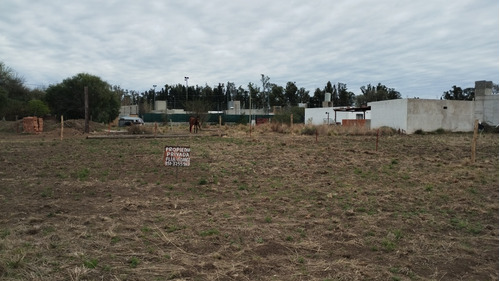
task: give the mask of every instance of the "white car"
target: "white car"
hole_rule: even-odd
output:
[[[144,125],[144,121],[141,118],[137,117],[123,116],[125,117],[120,117],[119,120],[118,125],[121,127],[125,126],[138,125]]]

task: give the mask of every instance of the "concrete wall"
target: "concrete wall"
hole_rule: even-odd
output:
[[[447,131],[458,132],[472,131],[474,124],[473,118],[474,114],[474,106],[473,102],[469,101],[443,100],[409,99],[408,102],[407,133],[413,133],[418,130],[429,131],[434,131],[438,129],[443,129]]]
[[[130,116],[134,115],[134,116],[138,115],[139,111],[138,105],[128,105],[126,106],[121,106],[119,116]]]
[[[374,129],[386,126],[391,128],[404,130],[406,133],[411,134],[418,130],[427,131],[434,131],[438,129],[442,129],[453,132],[472,131],[474,123],[474,102],[468,101],[440,100],[414,99],[396,99],[369,103],[372,113],[371,128]]]
[[[167,101],[163,100],[157,100],[155,101],[154,112],[166,112],[167,108]]]
[[[492,126],[499,126],[499,95],[486,95],[484,96],[478,96],[476,97],[474,114],[475,118],[481,122],[484,122]]]
[[[475,99],[474,118],[479,121],[487,123],[488,125],[497,126],[499,125],[499,95],[493,95],[493,81],[483,81],[475,81]]]
[[[335,120],[337,123],[342,123],[342,120],[349,119],[357,119],[357,114],[363,114],[363,112],[342,112],[338,111],[336,115],[336,120],[335,119],[335,112],[333,107],[326,108],[305,108],[305,124],[317,125],[330,124],[335,124]],[[370,111],[366,111],[365,118],[370,120],[371,116]]]
[[[390,127],[395,129],[399,129],[407,131],[408,129],[407,123],[408,99],[397,99],[393,100],[389,100],[368,103],[368,106],[371,106],[371,128],[376,129],[382,127]]]

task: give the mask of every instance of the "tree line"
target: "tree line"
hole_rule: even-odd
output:
[[[88,86],[90,115],[95,122],[109,122],[115,119],[119,114],[120,105],[139,105],[141,114],[152,111],[154,101],[165,100],[169,109],[184,109],[191,112],[193,104],[203,105],[205,111],[221,111],[227,109],[232,101],[240,101],[241,109],[271,109],[276,106],[292,108],[305,103],[309,108],[322,107],[326,95],[330,97],[330,106],[365,106],[368,102],[402,98],[401,94],[393,88],[381,84],[373,85],[369,84],[360,88],[362,94],[356,95],[347,89],[347,85],[343,83],[332,84],[329,80],[322,89],[317,88],[311,96],[309,91],[293,82],[289,81],[283,86],[272,83],[268,76],[261,74],[259,85],[251,82],[245,87],[236,85],[232,82],[222,83],[212,86],[207,85],[201,86],[197,85],[191,86],[180,84],[166,84],[158,88],[154,87],[146,91],[141,92],[123,89],[117,85],[110,85],[99,77],[86,73],[81,73],[65,79],[61,82],[44,88],[31,89],[25,85],[24,79],[11,68],[0,62],[0,118],[12,120],[32,115],[43,116],[50,114],[57,116],[63,115],[68,119],[84,118],[84,104],[83,87]],[[474,88],[468,88],[464,90],[454,85],[451,90],[444,92],[442,98],[470,100],[474,97]],[[498,93],[498,85],[495,85],[496,93]]]
[[[288,81],[284,87],[271,82],[268,76],[261,74],[261,85],[249,82],[246,88],[241,85],[237,87],[233,82],[221,83],[212,87],[208,85],[202,86],[187,86],[180,83],[173,85],[166,84],[158,90],[154,88],[141,93],[125,91],[124,96],[124,105],[138,104],[151,107],[155,100],[166,100],[169,108],[186,108],[190,101],[202,100],[208,106],[208,110],[215,111],[221,111],[227,109],[231,101],[240,101],[241,108],[245,109],[254,108],[266,108],[270,109],[276,106],[283,107],[292,107],[307,103],[308,108],[322,107],[326,94],[330,96],[330,106],[362,106],[372,101],[401,98],[401,94],[394,89],[381,84],[375,86],[369,85],[361,87],[362,94],[357,96],[347,89],[347,85],[343,83],[332,84],[329,80],[323,89],[317,88],[311,97],[309,91],[302,87],[298,87],[295,82]]]

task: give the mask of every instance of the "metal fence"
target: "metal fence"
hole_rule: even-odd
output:
[[[147,113],[142,116],[143,122],[149,122],[168,123],[170,122],[175,123],[187,123],[192,115],[186,114],[165,114],[151,113]],[[249,116],[244,114],[240,115],[216,114],[203,114],[201,117],[203,123],[210,123],[219,124],[219,115],[223,124],[227,123],[248,124],[249,120]],[[273,115],[252,115],[252,120],[263,119],[269,119],[273,117]]]

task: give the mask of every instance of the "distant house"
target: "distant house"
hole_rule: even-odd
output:
[[[369,108],[342,107],[328,107],[325,102],[324,105],[326,107],[316,108],[305,108],[305,123],[313,125],[321,125],[325,124],[334,125],[336,124],[339,125],[343,123],[345,124],[347,120],[363,120],[370,119],[371,114]]]
[[[371,128],[374,129],[386,126],[396,129],[402,130],[410,134],[418,130],[427,131],[434,131],[440,129],[455,132],[473,131],[475,119],[493,126],[497,126],[499,122],[498,113],[498,104],[499,102],[498,95],[492,95],[492,82],[482,81],[477,81],[475,92],[476,97],[475,101],[447,100],[411,99],[401,99],[372,102],[368,104],[371,108]]]
[[[121,106],[120,109],[119,116],[138,116],[139,112],[139,109],[138,105],[128,105],[124,106]]]

